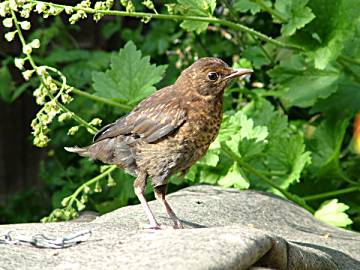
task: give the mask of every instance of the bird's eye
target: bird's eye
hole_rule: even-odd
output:
[[[218,74],[215,72],[209,72],[208,75],[208,79],[214,81],[218,79]]]

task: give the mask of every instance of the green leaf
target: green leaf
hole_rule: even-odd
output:
[[[343,113],[345,112],[350,115],[354,115],[356,112],[360,111],[360,93],[359,88],[360,90],[360,83],[355,83],[348,80],[339,82],[338,91],[333,94],[326,99],[320,99],[314,106],[311,110],[310,113],[322,112],[327,114],[332,112],[336,112]]]
[[[330,61],[335,60],[341,52],[345,45],[345,43],[353,38],[355,32],[356,22],[360,17],[360,9],[356,7],[358,7],[358,1],[354,0],[348,0],[344,1],[339,1],[340,3],[337,8],[336,23],[333,30],[326,43],[326,46],[323,46],[315,51],[315,67],[320,69],[324,69]]]
[[[234,187],[240,189],[248,189],[250,185],[249,181],[247,180],[246,176],[240,167],[235,161],[233,165],[229,170],[228,173],[218,181],[218,184],[224,187]]]
[[[322,178],[330,180],[338,177],[340,172],[340,164],[339,158],[346,130],[349,124],[349,116],[344,116],[336,112],[332,113],[334,114],[328,115],[325,119],[316,129],[313,136],[309,142],[309,148],[312,152],[313,161],[311,166],[309,168],[312,174],[318,178]]]
[[[271,62],[270,60],[262,49],[258,46],[248,46],[243,53],[243,57],[251,61],[252,64],[255,68],[260,69],[262,66],[270,64]]]
[[[340,77],[339,71],[335,69],[319,70],[314,68],[310,65],[306,64],[304,60],[301,56],[293,56],[292,58],[284,60],[276,67],[268,72],[272,79],[272,81],[278,85],[278,89],[285,92],[283,98],[287,105],[288,106],[310,107],[320,98],[325,98],[329,96],[337,90]]]
[[[255,139],[255,141],[264,141],[268,135],[267,127],[263,126],[254,126],[253,120],[248,118],[246,114],[242,111],[238,111],[237,113],[231,116],[225,116],[219,133],[219,141],[234,141],[234,143],[238,142],[242,139],[246,138],[247,139]],[[236,138],[233,136],[236,135]]]
[[[317,18],[313,20],[302,29],[296,32],[293,41],[309,49],[315,61],[315,67],[319,69],[325,69],[329,63],[335,60],[342,51],[346,43],[351,42],[352,46],[359,47],[357,43],[352,41],[356,33],[356,29],[360,15],[359,3],[358,0],[338,0],[340,1],[316,0],[309,1],[309,6]]]
[[[288,125],[288,121],[287,116],[283,114],[279,111],[275,110],[273,105],[265,99],[260,99],[250,103],[244,108],[244,112],[253,120],[255,125],[260,126],[266,126],[268,133],[267,139],[270,140],[273,138],[277,138],[283,136],[289,132]]]
[[[106,69],[109,65],[110,61],[111,53],[102,51],[89,51],[77,49],[73,50],[67,50],[63,48],[56,48],[51,51],[49,55],[43,60],[43,64],[51,66],[55,66],[60,65],[65,67],[62,70],[68,81],[70,85],[80,88],[87,86],[91,83],[92,73],[95,71],[102,71]]]
[[[165,72],[166,66],[157,66],[154,64],[150,64],[150,59],[148,56],[142,57],[141,52],[137,50],[133,42],[129,41],[121,51],[112,57],[110,68],[105,72],[93,72],[93,86],[95,90],[95,94],[99,96],[116,100],[117,99],[124,100],[129,104],[134,104],[155,91],[155,87],[153,85],[160,81]]]
[[[197,179],[198,170],[198,166],[194,165],[196,166],[192,166],[189,170],[185,176],[185,179],[190,180],[190,182],[195,182]]]
[[[212,184],[212,185],[216,184],[220,176],[216,170],[214,169],[209,169],[205,170],[201,170],[200,172],[199,179],[199,183],[201,183]]]
[[[350,207],[343,203],[339,203],[337,199],[333,199],[331,200],[325,201],[314,214],[315,218],[324,222],[328,224],[333,225],[339,227],[345,227],[352,224],[352,220],[349,217],[345,212]]]
[[[165,54],[171,45],[173,41],[181,36],[182,31],[177,31],[177,24],[173,21],[153,21],[152,26],[149,30],[144,38],[144,41],[141,48],[144,52],[152,55],[157,54],[161,55]]]
[[[290,36],[294,34],[296,30],[302,28],[308,23],[312,21],[315,17],[310,8],[306,6],[309,0],[294,0],[290,1],[286,0],[277,0],[275,3],[275,9],[284,17],[285,21],[282,25],[281,29],[281,33],[286,36]]]
[[[218,164],[219,160],[220,149],[209,149],[207,153],[202,159],[198,161],[198,164],[203,165],[215,167]]]
[[[299,135],[295,135],[288,138],[284,137],[284,136],[276,138],[269,143],[269,149],[267,155],[267,161],[266,163],[269,170],[273,175],[272,180],[285,190],[292,184],[293,184],[299,180],[301,173],[305,167],[307,165],[311,163],[311,155],[309,151],[305,151],[305,146],[303,142],[303,138]]]
[[[219,136],[219,142],[225,142],[228,147],[234,152],[240,156],[245,159],[251,158],[251,157],[260,153],[264,148],[266,143],[267,143],[266,139],[268,135],[268,129],[264,126],[254,126],[254,123],[252,119],[247,118],[244,112],[240,111],[229,118],[222,126]]]
[[[292,128],[287,121],[287,117],[274,109],[274,106],[269,102],[263,99],[251,102],[240,111],[233,115],[226,115],[220,131],[219,140],[224,143],[245,162],[246,162],[259,172],[268,175],[280,188],[287,189],[292,184],[298,181],[303,170],[309,164],[311,160],[309,151],[305,151],[304,141],[302,136],[292,131]],[[248,177],[252,180],[251,183],[258,187],[265,188],[269,188],[268,184],[262,182],[260,178],[250,174]]]
[[[241,12],[245,12],[250,11],[253,15],[261,11],[261,6],[254,1],[250,0],[236,0],[233,6],[233,8],[237,11]],[[262,2],[264,2],[266,6],[271,7],[271,1],[267,0],[266,0]]]
[[[178,0],[178,8],[182,14],[188,16],[211,17],[215,9],[216,5],[216,0]],[[187,31],[194,31],[198,34],[206,30],[208,26],[208,22],[204,22],[185,20],[179,25]]]

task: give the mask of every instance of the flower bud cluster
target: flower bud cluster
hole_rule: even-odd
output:
[[[130,0],[120,0],[121,5],[125,7],[127,13],[128,12],[135,12],[135,7],[132,1]]]
[[[145,0],[141,3],[149,9],[152,10],[156,13],[157,13],[157,12],[153,3],[151,0]]]
[[[91,3],[90,0],[85,0],[79,3],[79,4],[75,6],[75,9],[79,8],[79,10],[78,10],[69,18],[69,22],[72,24],[74,24],[81,19],[83,19],[87,17],[87,15],[85,11],[80,9],[89,8],[90,8]]]
[[[112,0],[105,0],[107,1],[102,1],[96,2],[94,8],[96,11],[103,10],[110,10],[113,5],[114,1]],[[93,17],[93,18],[96,22],[100,20],[104,15],[105,14],[99,13],[95,13]]]
[[[56,16],[60,14],[65,8],[57,6],[42,2],[38,2],[35,7],[35,11],[40,14],[43,14],[43,18],[47,18],[50,16]],[[27,12],[30,12],[33,7],[34,6],[29,6],[24,12],[27,16]],[[23,9],[24,11],[24,6]]]
[[[52,211],[52,213],[47,217],[45,217],[40,221],[45,222],[64,221],[67,221],[75,218],[78,216],[78,212],[72,207],[69,208],[61,209],[58,208]]]
[[[39,147],[45,147],[49,141],[49,139],[47,136],[48,130],[48,126],[53,120],[58,114],[59,123],[69,119],[73,116],[73,112],[67,112],[60,114],[62,110],[58,103],[57,99],[60,98],[62,103],[66,104],[70,102],[73,98],[69,95],[72,88],[70,87],[60,89],[52,77],[47,71],[45,66],[39,66],[36,71],[38,75],[42,78],[42,82],[40,86],[33,92],[37,104],[44,106],[37,114],[31,125],[33,130],[34,140],[34,144]],[[74,127],[71,133],[75,133]]]
[[[48,131],[49,131],[48,126],[52,121],[53,119],[61,110],[54,100],[50,100],[50,101],[45,103],[42,109],[37,113],[36,118],[32,120],[31,126],[33,130],[32,134],[34,135],[34,139],[33,141],[34,145],[38,146],[39,147],[44,147],[48,144],[49,140],[48,135],[47,137]]]

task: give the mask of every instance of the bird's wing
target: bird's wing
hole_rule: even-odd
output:
[[[186,121],[186,110],[181,107],[179,98],[172,94],[172,90],[171,87],[167,87],[162,89],[140,103],[130,114],[103,128],[94,136],[94,141],[97,142],[106,138],[110,138],[122,135],[129,135],[131,134],[139,136],[143,140],[149,143],[156,141],[162,138],[175,130]]]

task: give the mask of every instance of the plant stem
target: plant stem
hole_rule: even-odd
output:
[[[340,55],[339,57],[340,59],[353,64],[360,65],[360,59],[355,59],[345,55]]]
[[[351,74],[358,83],[360,83],[360,76],[357,72],[353,71],[353,70],[348,64],[348,62],[352,63],[354,63],[346,60],[340,55],[338,60],[337,61],[344,69],[346,71]]]
[[[96,10],[92,8],[77,7],[66,5],[56,4],[48,2],[33,0],[29,0],[26,2],[33,3],[41,3],[52,6],[58,8],[70,8],[76,11],[83,11],[89,14],[99,14],[108,15],[129,17],[146,18],[151,19],[174,20],[178,20],[182,21],[186,20],[204,22],[226,26],[232,29],[246,32],[252,34],[260,39],[281,47],[296,50],[305,51],[302,47],[292,44],[282,42],[269,37],[264,34],[246,26],[242,24],[229,21],[212,17],[188,16],[184,15],[162,14],[149,13],[143,12],[130,12],[115,10]]]
[[[95,183],[99,180],[106,176],[116,169],[117,167],[116,165],[112,165],[106,170],[102,173],[84,183],[76,189],[74,193],[72,194],[67,206],[66,209],[68,209],[72,207],[72,205],[77,198],[77,197],[83,190],[86,186],[89,186]]]
[[[232,159],[245,169],[253,174],[259,178],[267,184],[274,188],[280,192],[286,197],[288,198],[289,193],[285,190],[272,182],[271,179],[266,176],[251,166],[251,165],[244,161],[235,153],[224,143],[220,143],[221,145],[221,149]],[[289,196],[290,200],[291,196]]]
[[[90,99],[99,103],[101,103],[115,107],[122,109],[126,111],[130,111],[132,108],[132,107],[126,104],[124,104],[105,98],[97,96],[94,95],[81,90],[73,87],[71,86],[66,86],[72,88],[71,92],[80,96]],[[60,86],[63,84],[55,79],[54,81],[56,85]]]
[[[90,133],[94,134],[98,132],[98,129],[91,125],[89,123],[79,116],[71,111],[61,103],[56,100],[56,103],[63,111],[72,113],[72,118],[76,121],[82,125],[87,128]],[[46,88],[46,85],[45,86]]]
[[[73,87],[72,92],[78,95],[95,101],[101,103],[105,104],[122,109],[122,110],[129,111],[132,109],[132,106],[126,105],[128,104],[123,104],[109,99],[93,95],[84,91],[74,88]]]
[[[287,21],[285,17],[279,12],[277,10],[270,8],[272,7],[267,6],[265,2],[262,0],[255,0],[255,1],[262,9],[270,14],[275,18],[281,22],[285,22]]]
[[[316,212],[311,207],[307,205],[303,199],[287,191],[271,181],[271,179],[267,177],[249,164],[241,159],[238,155],[231,150],[225,143],[221,142],[221,144],[220,142],[221,148],[224,152],[226,154],[243,168],[256,176],[264,182],[270,186],[277,190],[281,193],[288,199],[294,202],[307,210],[312,213]]]
[[[307,196],[303,197],[303,200],[307,201],[314,200],[322,199],[330,197],[332,197],[353,192],[360,191],[360,187],[351,187],[347,188],[334,191],[328,192],[312,195]]]

